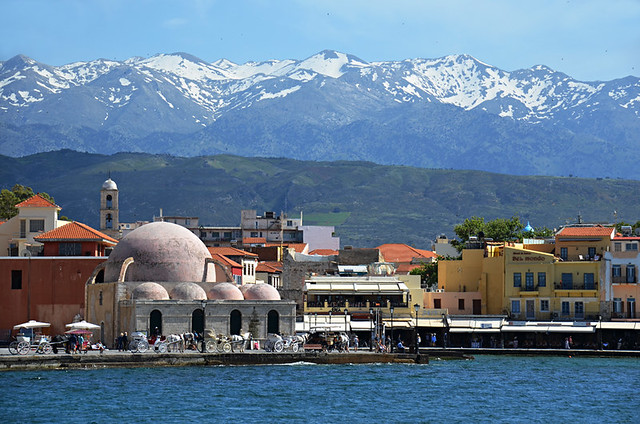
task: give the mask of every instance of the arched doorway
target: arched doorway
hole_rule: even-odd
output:
[[[272,310],[268,312],[267,319],[267,333],[279,333],[279,315],[277,311],[273,310]]]
[[[200,334],[204,334],[204,313],[203,309],[197,309],[193,311],[192,316],[192,322],[191,329],[192,327],[192,332],[196,332]]]
[[[238,335],[241,333],[242,321],[242,316],[241,312],[237,310],[233,310],[230,315],[230,334],[233,335]]]
[[[157,331],[158,334],[162,334],[162,313],[158,310],[153,310],[150,314],[149,336],[153,336]]]

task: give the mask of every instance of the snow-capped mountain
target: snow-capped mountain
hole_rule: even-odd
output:
[[[17,156],[63,148],[105,153],[132,151],[186,155],[229,153],[250,156],[278,156],[317,160],[369,160],[385,164],[402,164],[427,167],[468,168],[520,174],[546,174],[640,178],[633,156],[640,146],[640,80],[634,76],[607,82],[581,82],[541,65],[509,73],[466,55],[454,55],[441,58],[369,63],[349,54],[326,50],[303,60],[275,60],[237,64],[224,59],[209,63],[185,53],[162,54],[148,58],[131,58],[122,62],[101,59],[53,67],[20,55],[0,64],[0,145],[4,155]]]

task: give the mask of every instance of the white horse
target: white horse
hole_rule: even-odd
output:
[[[179,334],[171,334],[167,336],[166,340],[168,344],[168,351],[172,351],[175,350],[180,352],[184,352],[185,348],[185,340],[183,335]]]

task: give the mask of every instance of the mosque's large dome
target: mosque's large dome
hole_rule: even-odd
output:
[[[105,282],[118,281],[122,267],[127,258],[132,257],[134,261],[127,268],[124,281],[179,282],[215,281],[214,265],[205,263],[211,256],[203,242],[194,234],[184,227],[169,222],[155,222],[141,226],[124,237],[113,250],[106,263],[105,272]],[[204,280],[205,270],[208,265],[209,269]]]

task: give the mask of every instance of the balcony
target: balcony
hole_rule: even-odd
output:
[[[580,283],[574,283],[568,284],[560,282],[554,282],[554,290],[569,290],[594,291],[598,291],[598,283],[596,282],[590,284]]]
[[[615,284],[636,284],[638,283],[637,278],[636,276],[626,277],[628,276],[616,276],[612,277],[612,283]]]

